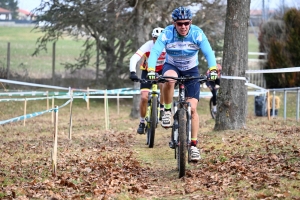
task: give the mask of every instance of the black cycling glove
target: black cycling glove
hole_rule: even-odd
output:
[[[135,82],[139,80],[138,75],[137,77],[136,72],[130,72],[130,78],[132,81],[136,81]]]

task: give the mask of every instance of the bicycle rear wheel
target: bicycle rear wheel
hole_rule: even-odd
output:
[[[179,173],[179,178],[185,176],[186,165],[186,161],[187,143],[187,120],[186,111],[183,109],[179,109],[178,112],[178,140],[177,157],[177,161]]]
[[[213,119],[215,119],[216,115],[216,114],[213,109],[213,101],[211,96],[210,103],[210,112]]]
[[[152,99],[151,111],[150,120],[150,125],[147,133],[148,139],[148,144],[149,148],[153,148],[154,145],[155,131],[157,124],[158,109],[157,108],[158,97],[156,96],[155,95]]]

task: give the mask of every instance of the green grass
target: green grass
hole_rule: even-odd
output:
[[[0,54],[0,67],[7,67],[7,53],[8,43],[10,43],[10,69],[20,72],[21,71],[27,70],[31,78],[32,77],[39,77],[52,74],[52,56],[53,52],[52,43],[47,44],[48,52],[43,51],[37,56],[31,56],[34,52],[35,48],[37,47],[36,42],[39,37],[43,36],[42,33],[37,32],[32,30],[32,27],[1,27],[0,32],[0,51],[5,53]],[[71,63],[75,63],[75,60],[79,55],[82,49],[83,41],[75,41],[68,37],[66,37],[56,43],[56,47],[55,68],[57,73],[59,74],[65,71],[64,66],[61,64],[67,62]]]
[[[259,44],[258,40],[254,34],[253,33],[249,33],[248,38],[248,52],[259,52]],[[249,60],[250,58],[253,59],[253,58],[257,59],[258,57],[258,55],[248,55]]]

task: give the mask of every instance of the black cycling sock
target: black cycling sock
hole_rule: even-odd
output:
[[[164,107],[164,105],[162,104],[160,104],[160,109],[163,109]]]

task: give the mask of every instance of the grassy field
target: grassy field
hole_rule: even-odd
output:
[[[8,41],[10,44],[10,56],[11,62],[10,67],[11,69],[19,72],[26,69],[30,77],[48,77],[52,75],[52,55],[53,51],[52,44],[47,45],[48,51],[46,52],[42,52],[37,56],[31,57],[36,47],[36,42],[38,38],[42,36],[42,33],[34,31],[32,27],[1,27],[0,32],[0,51],[4,52],[0,54],[0,66],[5,67],[6,69],[7,57],[7,51]],[[55,59],[56,63],[56,72],[59,74],[65,71],[64,66],[60,63],[74,63],[76,58],[78,57],[82,48],[83,41],[75,41],[68,37],[66,37],[56,43],[56,55]]]
[[[93,100],[90,104],[90,111],[86,107],[86,103],[82,100],[76,100],[73,105],[72,116],[72,140],[68,140],[70,116],[69,104],[58,111],[58,163],[56,176],[52,176],[51,152],[53,147],[53,138],[54,126],[51,121],[51,113],[26,120],[27,125],[23,126],[23,121],[2,125],[0,135],[0,199],[129,199],[135,199],[139,200],[150,199],[225,199],[229,200],[238,199],[300,199],[300,144],[299,125],[294,118],[289,118],[285,121],[280,117],[269,120],[265,117],[254,117],[252,99],[249,97],[248,115],[245,129],[237,130],[230,130],[217,132],[213,131],[214,123],[208,112],[208,99],[201,99],[199,106],[200,119],[198,139],[201,150],[202,160],[196,164],[189,164],[186,177],[179,179],[173,152],[168,146],[171,131],[157,127],[154,149],[149,149],[145,144],[146,136],[136,134],[138,119],[131,119],[129,115],[131,107],[131,100],[120,100],[120,113],[118,114],[115,100],[109,100],[109,130],[106,130],[104,112],[102,100]],[[0,103],[2,120],[24,114],[24,102]],[[28,102],[27,113],[34,112],[46,109],[46,101]],[[55,105],[62,105],[65,100],[56,100]]]

